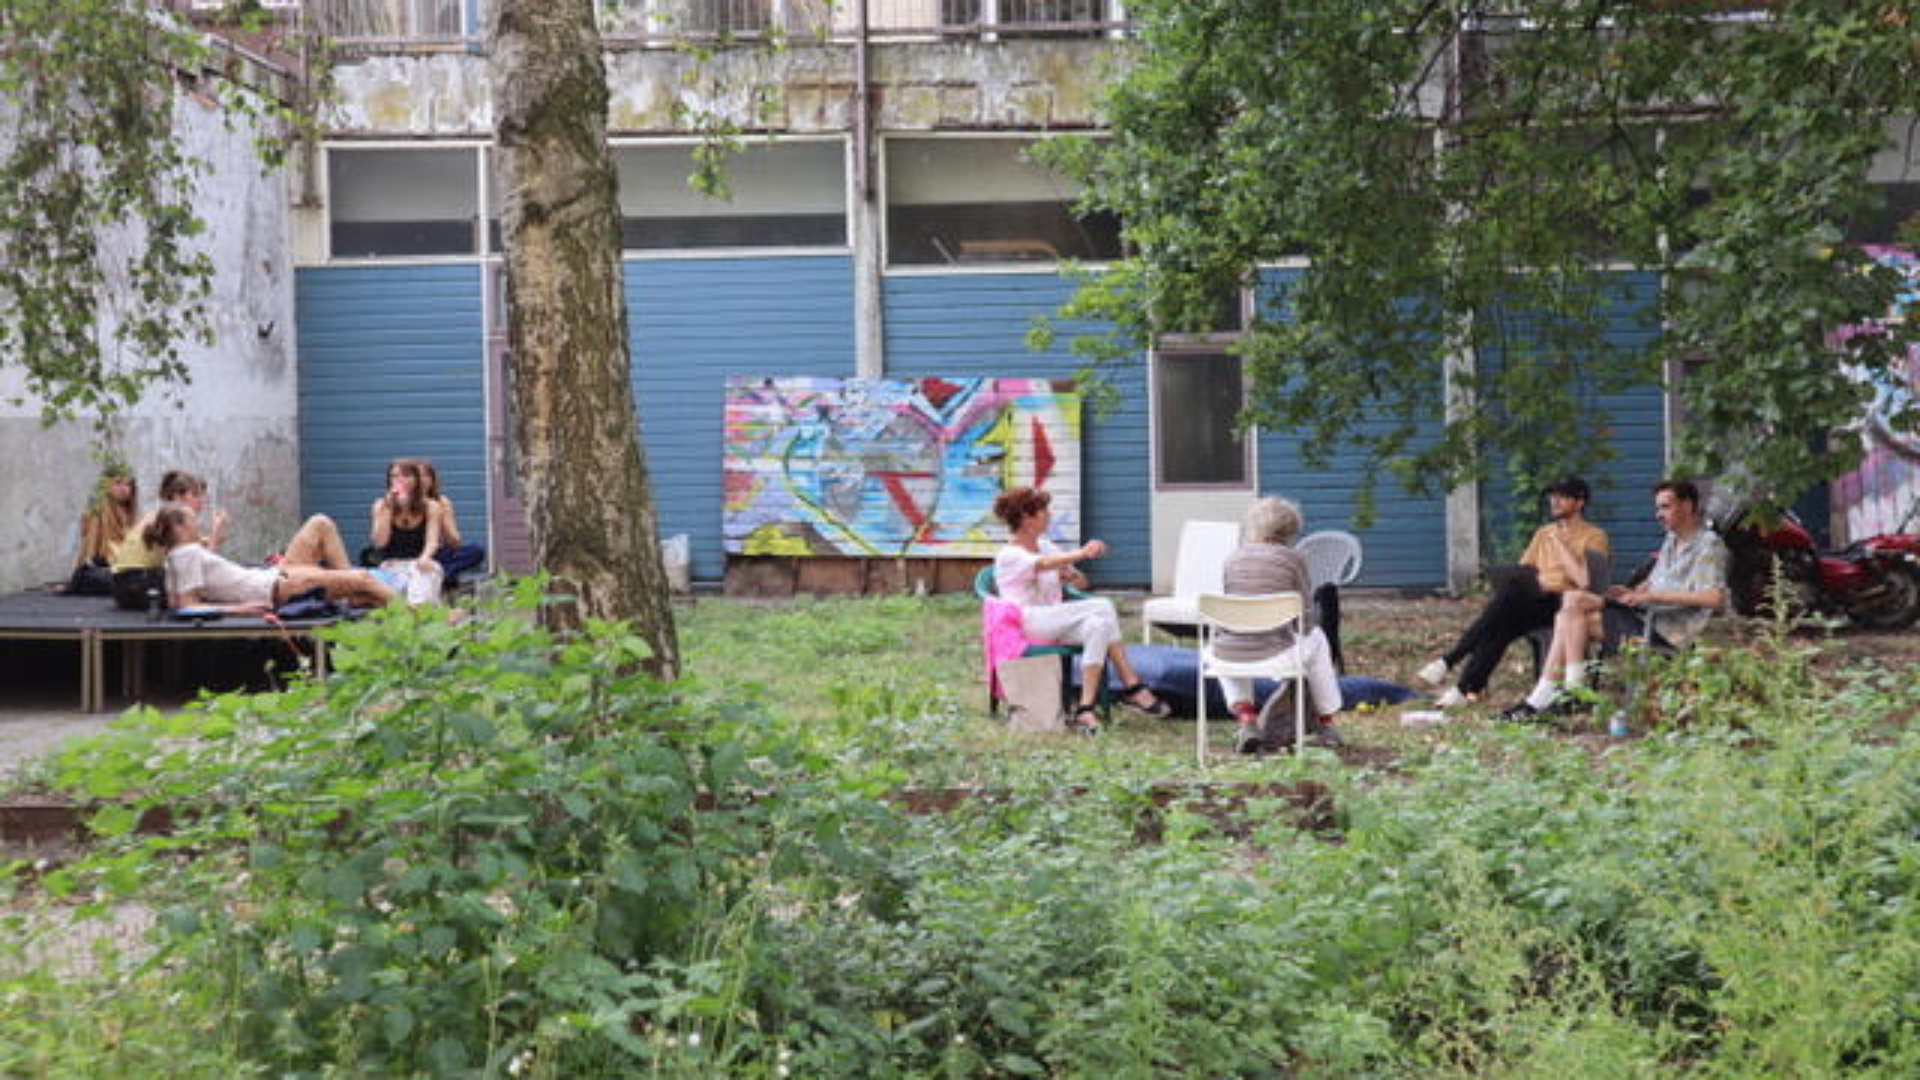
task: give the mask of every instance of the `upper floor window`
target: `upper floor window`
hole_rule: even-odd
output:
[[[708,197],[689,183],[695,169],[692,144],[614,147],[619,180],[624,248],[643,250],[754,247],[844,247],[847,243],[845,161],[844,144],[839,140],[750,143],[726,160],[723,169],[731,198]]]
[[[428,38],[454,38],[474,31],[483,0],[309,0],[305,6],[313,26],[330,38],[338,40]],[[271,0],[264,7],[297,6],[287,0]]]
[[[1874,183],[1874,203],[1867,212],[1849,224],[1848,238],[1857,242],[1879,244],[1891,244],[1896,242],[1899,232],[1908,222],[1920,220],[1920,183]]]
[[[334,147],[327,152],[330,254],[336,258],[453,255],[470,255],[478,252],[477,222],[478,198],[477,149],[470,147],[438,149],[366,149]]]
[[[888,263],[898,266],[1052,262],[1064,258],[1098,261],[1117,258],[1121,252],[1119,220],[1112,214],[1076,215],[1072,203],[1080,188],[1075,182],[1029,160],[1025,152],[1034,139],[952,137],[948,138],[890,138],[885,141]]]

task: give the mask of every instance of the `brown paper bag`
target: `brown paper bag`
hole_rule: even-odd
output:
[[[1005,698],[1008,728],[1018,732],[1057,732],[1065,729],[1066,716],[1062,706],[1061,662],[1057,656],[1039,656],[1008,660],[998,665],[997,672]]]

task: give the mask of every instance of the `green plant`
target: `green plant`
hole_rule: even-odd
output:
[[[278,695],[217,697],[173,716],[137,714],[116,737],[65,756],[62,776],[70,791],[114,801],[92,818],[103,850],[47,879],[56,894],[94,888],[117,898],[152,889],[168,936],[162,957],[213,983],[234,1011],[232,1035],[249,1054],[279,1070],[437,1074],[496,1073],[516,1062],[542,1076],[619,1070],[656,1063],[667,1047],[646,1026],[682,1022],[725,1031],[739,1010],[709,1005],[712,964],[736,964],[760,925],[755,899],[772,881],[863,866],[833,797],[793,799],[810,788],[804,773],[787,771],[777,792],[762,790],[788,755],[737,714],[690,715],[681,692],[642,673],[643,643],[620,626],[595,623],[562,642],[522,615],[537,598],[537,583],[524,582],[514,608],[455,626],[438,613],[390,610],[331,632],[337,674],[325,684],[301,683]],[[141,839],[128,835],[138,808],[165,805],[177,813],[172,835]]]
[[[111,841],[50,883],[103,910],[125,896],[160,909],[168,936],[149,964],[109,966],[64,1007],[51,984],[0,967],[0,1061],[40,1063],[71,1047],[78,1076],[172,1056],[226,1075],[503,1074],[526,1076],[1627,1076],[1910,1076],[1919,1062],[1920,737],[1899,724],[1920,702],[1905,672],[1831,665],[1797,637],[1730,658],[1729,698],[1632,741],[1588,745],[1538,731],[1454,726],[1449,740],[1383,774],[1342,769],[1325,756],[1260,765],[1265,779],[1314,778],[1333,787],[1337,833],[1306,833],[1279,800],[1250,800],[1223,831],[1204,792],[1158,807],[1157,788],[1187,762],[1129,745],[1004,741],[952,703],[953,687],[907,670],[932,622],[970,634],[967,605],[899,599],[739,608],[705,603],[686,623],[693,678],[668,686],[628,674],[633,639],[611,626],[559,643],[523,617],[487,613],[462,627],[399,611],[340,633],[338,678],[271,698],[222,698],[169,718],[142,714],[113,739],[68,755],[57,768],[77,789],[120,801],[95,818]],[[986,786],[943,811],[901,816],[884,804],[900,789],[965,778]],[[126,832],[141,802],[193,809],[174,836],[137,841]],[[844,659],[806,646],[841,621],[877,645]],[[1678,657],[1645,671],[1654,699],[1702,673]],[[123,1027],[113,1046],[80,1047],[90,1021]],[[140,1018],[163,1001],[195,1039]],[[783,675],[821,698],[777,695]]]

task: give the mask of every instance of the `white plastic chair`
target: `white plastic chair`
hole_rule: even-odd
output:
[[[1305,601],[1298,592],[1249,596],[1204,594],[1197,598],[1200,632],[1196,726],[1197,763],[1204,769],[1207,764],[1207,680],[1224,676],[1251,679],[1265,678],[1292,683],[1296,728],[1296,752],[1303,750],[1306,732],[1305,673],[1292,646],[1272,656],[1251,660],[1229,660],[1216,655],[1217,635],[1221,630],[1250,634],[1292,628],[1296,642],[1301,634]]]
[[[1330,583],[1343,586],[1352,582],[1359,576],[1363,559],[1361,542],[1350,533],[1338,530],[1326,530],[1313,533],[1301,539],[1294,545],[1296,551],[1307,561],[1310,590],[1317,590],[1321,585]]]
[[[1199,618],[1195,602],[1203,592],[1222,592],[1224,561],[1239,545],[1239,526],[1230,522],[1190,520],[1183,524],[1176,559],[1173,595],[1148,599],[1142,606],[1142,644],[1150,643],[1153,625],[1197,625]]]

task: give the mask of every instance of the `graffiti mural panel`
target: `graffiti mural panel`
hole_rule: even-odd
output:
[[[998,493],[1014,486],[1039,486],[1052,493],[1053,539],[1068,544],[1079,542],[1081,401],[1071,382],[1021,378],[881,380],[730,377],[725,401],[723,549],[733,555],[987,558],[1006,542],[1006,529],[991,514]]]

